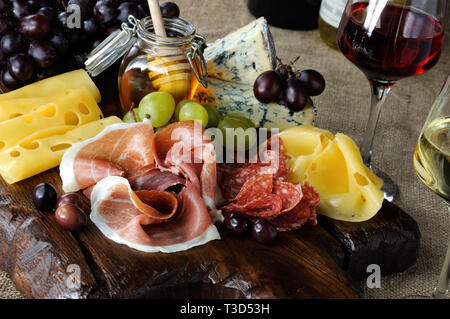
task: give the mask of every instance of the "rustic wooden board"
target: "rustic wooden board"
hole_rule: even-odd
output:
[[[338,223],[324,219],[325,230],[321,226],[307,227],[300,230],[282,233],[273,245],[262,245],[248,238],[234,238],[219,225],[222,240],[210,242],[205,245],[182,252],[170,254],[140,252],[110,241],[91,223],[80,232],[72,233],[61,229],[51,212],[41,213],[34,208],[31,196],[33,187],[41,182],[51,183],[63,194],[57,168],[11,186],[0,180],[0,267],[8,272],[19,290],[28,298],[100,298],[104,297],[123,298],[293,298],[358,298],[360,293],[356,284],[344,269],[352,274],[364,270],[366,250],[361,249],[365,254],[349,250],[341,234],[357,234],[349,237],[357,239],[359,233],[372,229],[385,234],[396,224],[406,235],[394,242],[400,247],[406,243],[412,245],[408,261],[415,261],[420,234],[413,220],[394,205],[384,205],[381,219],[364,224]],[[103,96],[102,106],[105,116],[119,114],[120,110],[117,103],[116,66],[95,80]],[[82,284],[79,289],[70,288],[66,282],[71,279],[70,264],[79,266]],[[373,237],[382,248],[382,235]],[[378,260],[382,263],[386,255],[380,251]],[[366,239],[360,245],[363,249],[368,244]],[[397,267],[393,272],[405,270]],[[376,250],[377,245],[368,245]]]
[[[274,245],[263,245],[246,238],[235,238],[219,227],[223,239],[183,252],[171,254],[156,253],[152,254],[139,252],[113,242],[104,237],[92,223],[80,232],[72,233],[62,230],[55,220],[53,214],[39,212],[33,207],[31,193],[34,186],[43,181],[53,183],[61,195],[58,171],[54,169],[12,186],[0,182],[0,267],[8,272],[19,290],[27,297],[39,298],[82,297],[121,297],[126,298],[143,297],[254,298],[258,297],[275,298],[329,298],[356,298],[360,294],[351,279],[338,265],[343,259],[341,246],[320,227],[307,227],[298,231],[282,233]],[[81,270],[82,286],[80,290],[73,290],[66,285],[69,275],[66,268],[71,264],[77,264]]]

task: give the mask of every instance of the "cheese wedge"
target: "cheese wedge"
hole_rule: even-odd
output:
[[[102,113],[95,100],[90,93],[90,92],[84,89],[78,90],[72,89],[68,89],[57,95],[53,95],[49,100],[52,103],[47,103],[38,107],[35,103],[36,110],[7,120],[0,123],[0,151],[12,147],[19,141],[27,137],[36,139],[46,137],[54,134],[53,127],[70,126],[76,127],[102,118]]]
[[[95,84],[85,70],[78,70],[65,73],[39,81],[33,83],[23,87],[4,94],[0,94],[0,102],[8,100],[24,98],[29,98],[48,97],[53,95],[56,93],[61,93],[68,89],[81,89],[83,88],[91,94],[97,103],[102,99],[99,91]]]
[[[262,72],[273,69],[276,65],[276,57],[275,48],[268,24],[264,17],[262,17],[208,45],[204,52],[204,56],[207,62],[208,72],[211,77],[227,81],[253,86],[255,80]]]
[[[291,168],[289,180],[300,183],[310,183],[319,193],[321,198],[318,208],[319,213],[338,220],[357,222],[368,220],[378,212],[382,205],[384,196],[380,189],[383,183],[368,167],[364,165],[358,148],[352,139],[343,134],[339,133],[335,136],[329,131],[306,125],[286,129],[279,134],[283,144],[284,152],[291,157],[287,165]]]
[[[316,112],[314,106],[310,103],[301,111],[292,113],[286,106],[276,103],[261,103],[254,97],[253,86],[223,81],[213,78],[208,78],[208,88],[204,88],[202,85],[198,85],[192,98],[202,104],[208,103],[217,106],[219,111],[222,115],[233,114],[237,114],[248,118],[258,127],[285,129],[290,127],[307,124],[312,124],[315,118]]]
[[[74,126],[65,126],[57,127],[52,129],[52,135],[41,138],[25,138],[16,145],[0,152],[0,173],[6,182],[12,184],[50,169],[59,165],[65,151],[75,143],[94,137],[109,125],[121,122],[119,118],[112,116],[107,118],[94,121],[74,128]]]

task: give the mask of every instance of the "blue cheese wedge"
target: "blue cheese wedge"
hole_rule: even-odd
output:
[[[276,103],[265,104],[258,101],[255,97],[253,91],[253,86],[228,82],[213,78],[209,78],[208,83],[208,87],[206,90],[202,85],[198,85],[194,99],[203,104],[211,104],[217,106],[219,111],[222,115],[231,114],[237,114],[249,118],[257,127],[276,128],[282,130],[289,127],[306,124],[313,124],[316,115],[316,111],[311,101],[302,111],[296,112],[291,112],[286,106]]]
[[[274,69],[276,65],[276,56],[275,49],[271,34],[266,20],[262,17],[249,24],[231,33],[211,44],[205,49],[204,55],[207,62],[208,72],[210,76],[222,80],[242,84],[253,85],[255,80],[262,72]]]

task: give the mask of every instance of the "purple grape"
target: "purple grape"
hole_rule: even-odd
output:
[[[134,17],[138,17],[139,13],[138,11],[138,7],[135,3],[129,2],[123,2],[118,6],[119,13],[116,19],[121,22],[128,22],[128,19],[129,15],[133,15]]]
[[[166,2],[160,5],[162,15],[166,17],[179,17],[180,13],[179,7],[173,2]]]
[[[119,12],[111,3],[104,0],[99,0],[101,1],[97,1],[94,7],[93,12],[95,16],[100,23],[105,24],[115,19]]]
[[[34,9],[37,9],[48,6],[49,4],[49,0],[28,0],[27,2],[30,7]]]
[[[323,76],[318,72],[314,70],[303,70],[300,74],[299,80],[302,82],[306,89],[308,94],[311,96],[316,96],[321,94],[325,89],[325,80]]]
[[[12,0],[12,10],[13,14],[16,19],[20,19],[25,16],[30,15],[32,12],[31,8],[29,7],[27,3],[22,0]]]
[[[47,68],[53,65],[54,61],[56,57],[56,51],[49,42],[40,40],[35,41],[31,42],[28,53],[34,60],[39,67],[43,68]]]
[[[4,85],[10,89],[15,89],[21,86],[21,82],[15,79],[9,72],[7,68],[6,67],[3,71],[2,76],[2,81]]]
[[[57,17],[57,19],[61,25],[64,29],[68,29],[67,22],[68,18],[70,14],[66,11],[62,11],[64,12],[59,13]]]
[[[38,80],[42,80],[56,75],[62,73],[58,66],[54,66],[47,68],[43,69],[39,69],[36,74],[36,79]]]
[[[7,9],[8,9],[8,1],[6,0],[0,0],[0,12],[2,12]]]
[[[8,59],[8,68],[9,72],[15,79],[19,81],[24,82],[30,79],[34,71],[33,60],[26,54],[21,53],[13,56]]]
[[[0,48],[5,54],[10,55],[17,53],[23,52],[25,48],[23,40],[21,35],[17,33],[9,32],[2,37],[0,44]]]
[[[0,50],[0,64],[2,64],[2,66],[5,62],[7,58],[6,54],[2,52],[4,51]]]
[[[90,19],[83,21],[83,30],[87,33],[91,35],[95,35],[99,32],[100,28],[94,18],[90,18]]]
[[[22,34],[26,38],[30,40],[37,40],[42,39],[46,37],[50,31],[50,23],[48,19],[44,16],[40,14],[34,14],[25,17],[20,20],[19,25],[19,29]]]
[[[287,106],[290,110],[294,112],[299,111],[303,109],[307,103],[309,97],[308,97],[305,86],[303,84],[299,79],[295,78],[288,78],[286,88],[284,92],[284,100]]]
[[[50,7],[41,7],[37,12],[37,14],[40,14],[46,17],[50,23],[51,24],[53,24],[57,22],[57,18],[58,14],[56,10],[54,8]]]
[[[69,47],[69,41],[66,36],[62,31],[58,29],[54,29],[53,31],[48,38],[48,40],[56,50],[58,54],[59,53],[63,53],[67,51]]]
[[[255,81],[253,89],[255,97],[262,103],[269,103],[274,101],[278,99],[281,93],[283,85],[282,86],[282,81],[281,77],[278,72],[274,71],[266,71],[259,75]]]
[[[14,23],[13,22],[10,18],[6,17],[0,16],[0,36],[5,34],[9,31],[14,27]]]

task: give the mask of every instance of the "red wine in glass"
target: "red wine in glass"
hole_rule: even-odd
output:
[[[427,13],[411,7],[406,7],[393,3],[388,3],[376,21],[367,19],[369,2],[358,2],[351,5],[351,15],[342,19],[348,19],[345,27],[339,30],[338,39],[339,48],[346,57],[363,71],[370,81],[379,81],[392,83],[404,77],[424,73],[435,65],[439,58],[444,36],[444,29],[440,22]]]
[[[438,61],[444,37],[444,28],[443,23],[445,19],[447,0],[403,0],[401,4],[386,0],[368,0],[364,1],[348,0],[337,34],[338,47],[347,59],[357,66],[368,78],[372,91],[372,100],[368,122],[363,140],[360,146],[361,154],[365,164],[373,169],[377,175],[383,179],[384,184],[382,190],[387,200],[393,200],[398,191],[396,184],[388,175],[370,165],[372,153],[373,140],[382,105],[388,93],[397,80],[413,75],[424,73],[433,67]]]

